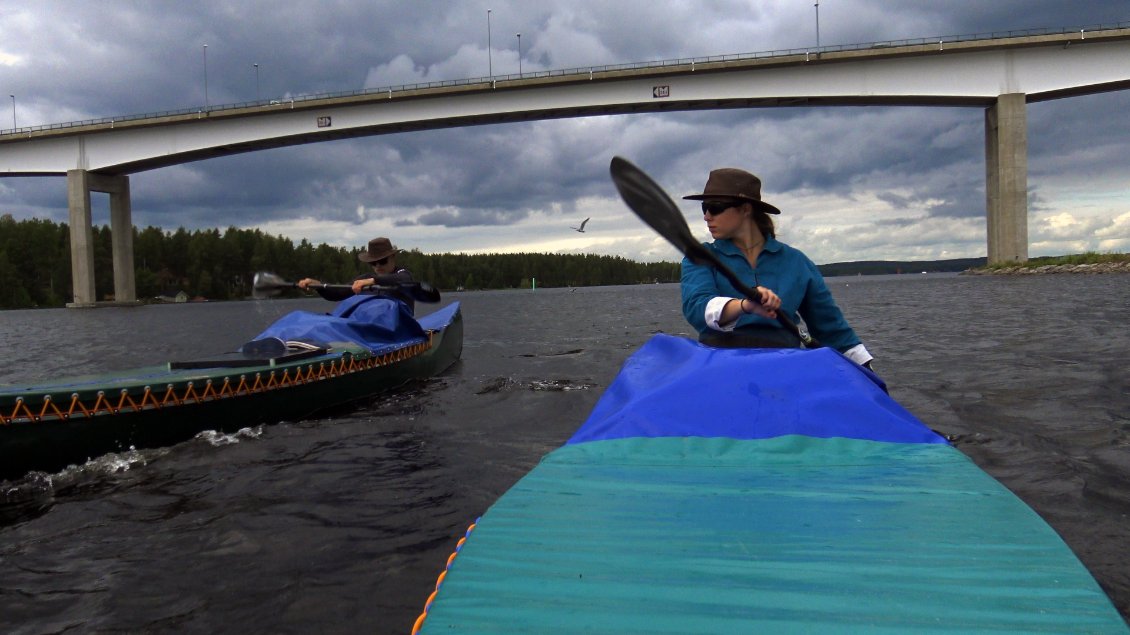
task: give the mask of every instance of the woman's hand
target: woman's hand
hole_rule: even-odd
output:
[[[355,280],[352,284],[352,289],[355,294],[359,294],[363,291],[365,287],[371,286],[376,284],[375,278],[363,278],[365,279]]]
[[[755,288],[759,292],[761,299],[760,304],[751,300],[746,300],[742,301],[742,311],[749,313],[754,313],[770,319],[775,319],[777,315],[776,311],[781,307],[781,298],[770,289],[759,286]]]
[[[297,287],[304,290],[308,290],[311,285],[316,286],[321,284],[321,282],[315,279],[311,278],[305,278],[297,282]]]

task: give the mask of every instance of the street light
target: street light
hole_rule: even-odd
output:
[[[818,50],[820,47],[820,43],[819,20],[819,4],[818,0],[815,3],[816,30],[816,45]]]
[[[17,128],[16,117],[16,101],[14,95],[10,95],[12,102],[12,108],[13,128],[13,132]]]
[[[256,86],[256,101],[260,100],[259,75],[259,64],[254,62],[253,66],[255,70]]]
[[[488,76],[493,77],[492,63],[491,56],[491,30],[490,19],[491,11],[489,8],[487,11],[488,41]]]
[[[522,74],[522,64],[521,41],[521,34],[520,32],[516,34],[518,43],[518,50],[519,72],[519,76],[523,75]]]
[[[206,112],[209,108],[208,88],[207,75],[207,50],[208,44],[203,44],[203,60],[204,82],[205,110]]]

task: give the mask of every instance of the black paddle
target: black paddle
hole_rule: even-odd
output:
[[[297,283],[287,281],[275,274],[266,272],[255,273],[253,285],[253,297],[260,298],[271,297],[285,290],[298,288]],[[371,285],[364,288],[369,290],[390,289],[396,289],[407,294],[416,301],[427,303],[435,303],[440,301],[440,293],[432,286],[423,282],[412,282],[389,286],[377,285]],[[343,290],[352,289],[352,285],[342,284],[329,284],[321,283],[316,285],[311,285],[310,288],[334,289]]]
[[[638,217],[677,248],[695,264],[712,266],[719,272],[740,292],[751,300],[761,304],[761,293],[747,285],[711,251],[694,238],[681,211],[663,189],[643,171],[622,157],[617,156],[612,159],[610,167],[611,177],[621,196]],[[777,310],[777,319],[782,326],[795,335],[809,348],[816,348],[821,345],[808,333],[802,330],[781,310]]]

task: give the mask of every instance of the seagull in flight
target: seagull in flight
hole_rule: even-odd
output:
[[[586,218],[581,223],[579,227],[571,227],[571,229],[581,233],[585,233],[585,226],[590,219],[591,218]]]

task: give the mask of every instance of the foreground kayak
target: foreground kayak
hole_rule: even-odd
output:
[[[417,632],[660,633],[1056,632],[1127,633],[1126,625],[1102,590],[1058,535],[1024,503],[891,399],[874,376],[831,350],[712,349],[686,339],[658,334],[630,358],[579,431],[494,503],[461,540],[415,628]]]
[[[45,384],[0,386],[0,480],[18,478],[33,470],[53,472],[104,454],[138,448],[160,447],[186,440],[204,430],[232,431],[262,423],[298,420],[442,372],[460,357],[463,340],[462,316],[457,301],[393,332],[392,341],[363,343],[337,337],[349,324],[339,319],[331,340],[312,345],[305,341],[286,342],[269,336],[246,345],[239,352],[119,372],[64,379]],[[296,312],[279,321],[304,334],[325,335],[324,324],[333,317]]]

